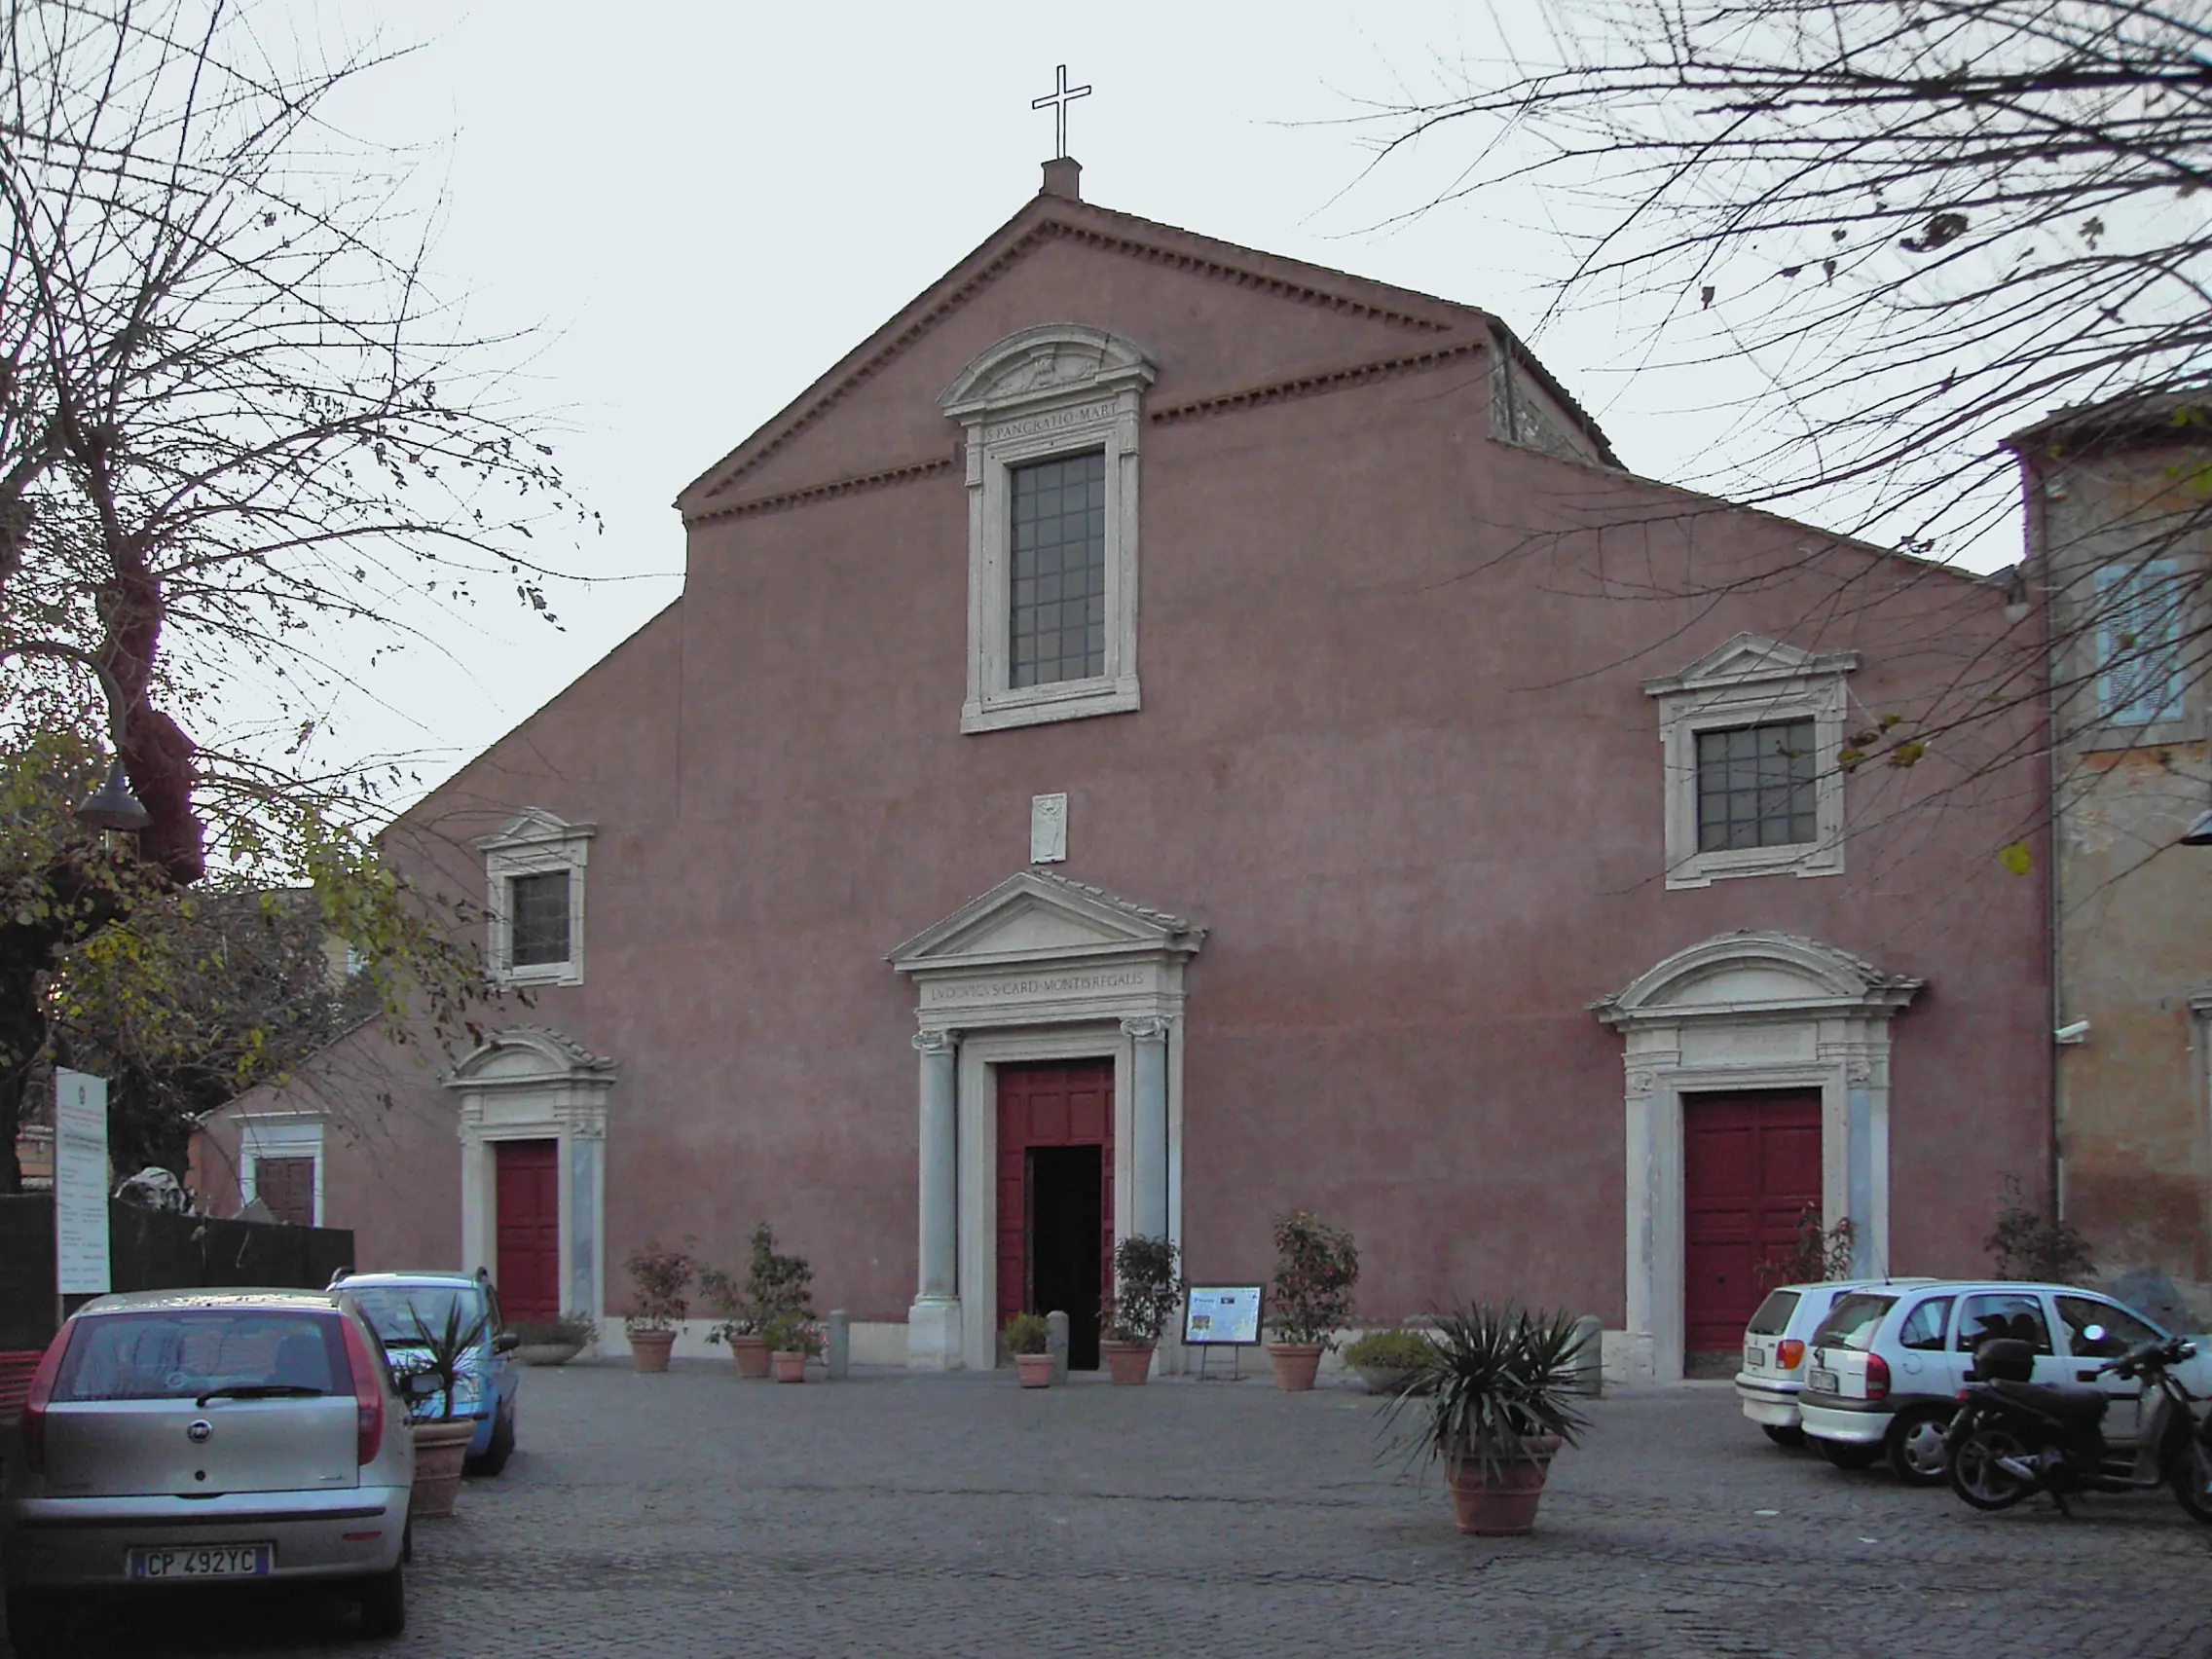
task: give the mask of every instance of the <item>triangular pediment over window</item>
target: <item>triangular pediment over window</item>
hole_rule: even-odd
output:
[[[505,820],[494,833],[476,839],[478,849],[490,852],[590,837],[596,830],[596,823],[571,823],[544,809],[528,806]]]
[[[1022,870],[896,947],[886,958],[903,973],[925,975],[935,971],[1034,964],[1066,964],[1121,957],[1189,956],[1198,950],[1206,932],[1186,919],[1132,903],[1102,890],[1048,873]]]
[[[1858,667],[1858,653],[1851,651],[1820,653],[1748,632],[1740,634],[1703,655],[1677,674],[1644,681],[1642,690],[1654,696],[1767,682],[1807,680],[1851,672]]]

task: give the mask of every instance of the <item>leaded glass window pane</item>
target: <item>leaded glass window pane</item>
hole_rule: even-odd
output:
[[[1102,451],[1012,467],[1012,565],[1010,686],[1016,688],[1104,675],[1105,573],[1105,459]]]
[[[508,882],[510,924],[510,966],[521,967],[565,963],[570,960],[570,872],[566,869],[514,876]]]
[[[1800,719],[1697,733],[1698,824],[1700,852],[1774,846],[1815,841],[1818,837],[1815,791],[1816,756],[1814,720]]]

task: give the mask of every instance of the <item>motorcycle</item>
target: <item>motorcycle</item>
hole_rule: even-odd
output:
[[[2031,1383],[2034,1350],[2027,1342],[1996,1338],[1981,1345],[1946,1438],[1950,1485],[1959,1497],[1978,1510],[2006,1510],[2038,1491],[2047,1492],[2066,1515],[2068,1493],[2149,1490],[2165,1485],[2193,1519],[2212,1525],[2212,1415],[2199,1423],[2192,1410],[2194,1398],[2170,1371],[2196,1352],[2193,1343],[2160,1337],[2103,1363],[2096,1373],[2144,1380],[2146,1402],[2142,1434],[2132,1447],[2109,1447],[2101,1428],[2110,1397],[2097,1386]],[[2102,1327],[2090,1326],[2083,1335],[2101,1340]]]

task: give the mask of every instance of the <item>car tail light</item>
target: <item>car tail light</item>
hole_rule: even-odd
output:
[[[1805,1351],[1805,1344],[1800,1340],[1789,1339],[1782,1342],[1777,1350],[1777,1363],[1783,1370],[1794,1370],[1802,1363]]]
[[[374,1460],[380,1451],[385,1425],[385,1404],[376,1359],[356,1319],[340,1315],[357,1408],[356,1463],[364,1466]]]
[[[33,1373],[20,1414],[19,1430],[25,1465],[31,1472],[44,1474],[44,1431],[48,1407],[56,1376],[74,1331],[73,1320],[65,1323],[50,1344]]]
[[[1865,1373],[1865,1397],[1869,1400],[1880,1400],[1886,1398],[1890,1390],[1890,1370],[1885,1360],[1878,1354],[1869,1353],[1866,1358]]]

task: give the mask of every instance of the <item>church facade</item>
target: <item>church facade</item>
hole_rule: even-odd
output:
[[[1273,1215],[1309,1207],[1357,1235],[1363,1313],[1378,1321],[1505,1296],[1600,1314],[1617,1375],[1678,1376],[1688,1353],[1735,1346],[1764,1259],[1786,1249],[1809,1205],[1871,1272],[1975,1272],[2002,1178],[2041,1190],[2048,1163],[2049,998],[2033,698],[1996,708],[1973,671],[2007,644],[2005,594],[1976,579],[1633,476],[1567,394],[1488,313],[1209,240],[1083,202],[1070,161],[1014,218],[682,494],[688,570],[682,598],[411,813],[387,844],[418,879],[483,904],[497,971],[530,995],[451,1067],[418,1065],[360,1032],[290,1090],[247,1096],[211,1132],[249,1191],[257,1156],[313,1159],[317,1216],[355,1229],[363,1266],[484,1265],[515,1311],[586,1311],[619,1349],[626,1253],[653,1238],[736,1268],[756,1219],[813,1262],[822,1304],[853,1312],[859,1359],[987,1367],[1010,1311],[1064,1306],[1089,1333],[1116,1237],[1169,1234],[1194,1282],[1264,1280]],[[1914,764],[1854,764],[1855,738],[1905,721],[1930,733]]]

